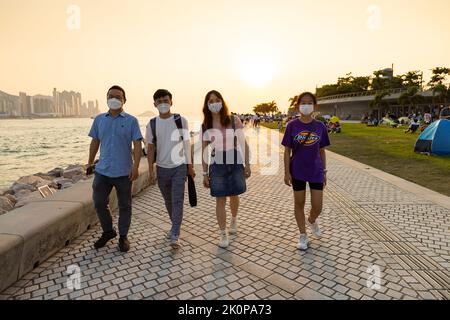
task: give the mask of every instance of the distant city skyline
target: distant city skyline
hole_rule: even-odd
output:
[[[0,118],[14,118],[19,117],[23,118],[36,117],[46,117],[50,118],[69,117],[92,117],[100,113],[98,100],[89,100],[83,103],[81,93],[73,91],[65,91],[60,92],[54,87],[51,95],[45,95],[39,94],[30,96],[25,92],[19,92],[18,96],[2,91],[0,91]]]

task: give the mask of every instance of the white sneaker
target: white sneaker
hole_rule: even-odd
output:
[[[179,239],[180,238],[176,238],[172,237],[170,240],[170,246],[174,249],[179,249],[181,247],[181,243]]]
[[[307,250],[308,246],[308,241],[309,243],[308,236],[305,234],[301,234],[299,239],[299,243],[297,245],[297,249],[302,250]]]
[[[228,235],[226,231],[220,231],[220,241],[218,245],[219,247],[223,248],[227,248],[229,244],[229,242]]]
[[[237,217],[232,217],[230,227],[229,233],[232,234],[236,234],[237,232]]]
[[[321,231],[317,220],[317,218],[315,222],[311,224],[308,219],[308,224],[313,234],[316,238],[320,238],[322,234],[321,235]]]

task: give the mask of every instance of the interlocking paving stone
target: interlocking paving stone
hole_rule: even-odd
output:
[[[295,249],[298,233],[293,213],[292,191],[283,184],[283,172],[281,168],[273,175],[261,175],[260,166],[254,164],[252,177],[247,181],[248,191],[242,196],[239,214],[239,234],[230,237],[230,246],[226,249],[217,248],[219,235],[215,214],[215,203],[208,190],[203,188],[201,175],[197,174],[198,207],[189,207],[186,196],[185,215],[181,234],[182,246],[180,250],[172,250],[164,236],[170,226],[158,187],[149,187],[133,199],[134,216],[129,236],[133,248],[126,254],[117,252],[117,238],[98,251],[91,247],[101,232],[99,225],[93,227],[2,293],[0,299],[270,299],[278,300],[293,299],[450,299],[450,214],[449,210],[397,187],[370,174],[370,170],[361,170],[339,160],[331,155],[328,159],[328,184],[324,194],[323,212],[319,220],[324,235],[318,240],[310,236],[310,248],[304,253]],[[82,272],[82,289],[73,291],[67,288],[67,266],[78,263]],[[381,273],[381,289],[367,288],[368,267],[379,265]],[[253,138],[265,143],[267,130],[260,128],[260,134]],[[306,213],[311,205],[307,196]],[[203,170],[197,165],[197,173]]]

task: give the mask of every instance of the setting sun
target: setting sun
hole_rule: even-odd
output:
[[[242,70],[242,78],[249,84],[255,87],[262,87],[268,84],[272,81],[273,77],[273,68],[268,61],[264,61],[263,59],[256,58],[251,61],[250,60]]]
[[[253,87],[265,87],[271,83],[275,75],[276,63],[278,59],[277,55],[273,48],[266,46],[255,44],[249,44],[246,46],[242,46],[238,52],[239,68],[241,77],[247,84]]]

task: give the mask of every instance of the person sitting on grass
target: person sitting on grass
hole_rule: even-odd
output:
[[[341,126],[339,122],[333,122],[335,123],[330,123],[329,129],[330,133],[340,133],[341,131]]]
[[[428,125],[432,123],[432,117],[431,113],[428,112],[424,114],[424,124],[428,126]]]
[[[368,120],[367,122],[367,126],[378,126],[378,119],[375,117],[371,116]]]
[[[418,120],[419,119],[414,118],[411,122],[408,128],[405,132],[406,133],[415,133],[420,126],[420,124]]]

